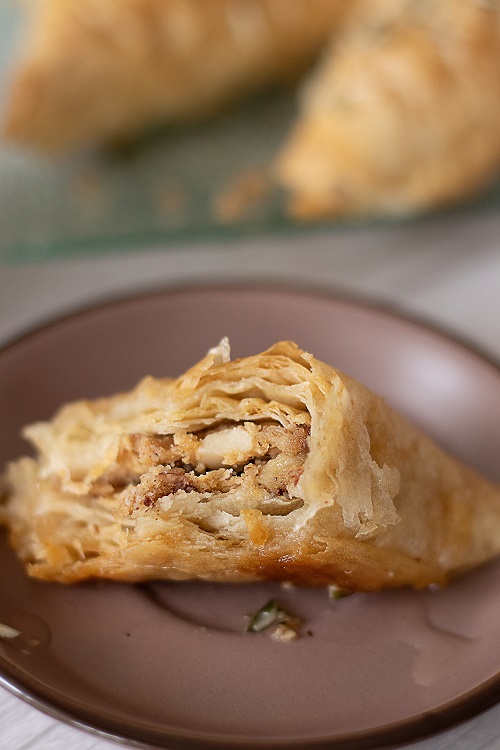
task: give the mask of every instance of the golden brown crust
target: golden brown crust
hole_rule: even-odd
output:
[[[322,363],[289,342],[281,342],[264,353],[231,362],[227,342],[223,342],[178,380],[144,379],[132,392],[92,402],[76,402],[61,409],[51,422],[32,425],[25,432],[38,451],[38,459],[23,458],[7,467],[6,483],[9,487],[0,516],[9,529],[10,539],[31,576],[68,583],[98,577],[129,581],[197,578],[216,581],[279,580],[311,585],[335,584],[344,589],[368,591],[397,586],[443,584],[453,576],[495,557],[500,551],[500,490],[442,452],[434,443],[356,381]]]
[[[409,0],[362,0],[355,4],[351,23],[336,37],[303,91],[301,113],[276,163],[277,178],[290,192],[290,213],[299,219],[365,214],[406,214],[466,198],[487,185],[498,172],[500,159],[500,9],[498,4],[469,0],[427,0],[418,4]]]
[[[228,104],[263,86],[289,83],[297,79],[311,63],[328,38],[345,5],[344,0],[287,0],[287,13],[279,0],[71,0],[37,0],[26,52],[15,73],[8,102],[5,128],[8,138],[47,150],[56,150],[132,137],[151,126],[209,116],[218,112]]]

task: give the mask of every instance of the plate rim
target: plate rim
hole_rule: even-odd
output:
[[[500,355],[495,354],[470,336],[458,331],[451,325],[439,322],[424,314],[407,308],[399,302],[389,300],[382,295],[351,290],[339,284],[321,284],[309,281],[285,280],[274,275],[264,279],[258,275],[248,276],[243,280],[237,275],[230,274],[223,280],[198,281],[188,280],[179,280],[157,284],[148,283],[138,288],[127,288],[110,292],[102,292],[75,304],[66,304],[54,312],[43,314],[39,321],[26,324],[0,341],[0,357],[8,350],[49,329],[99,310],[166,295],[179,295],[192,292],[220,292],[259,291],[284,293],[342,303],[380,314],[392,319],[401,321],[423,330],[457,346],[500,372]]]
[[[449,730],[486,711],[500,702],[500,671],[493,677],[465,693],[461,696],[415,716],[370,729],[335,735],[293,739],[285,738],[251,740],[239,737],[191,730],[156,730],[147,725],[134,724],[135,734],[127,734],[117,720],[109,719],[97,723],[87,716],[85,710],[79,716],[55,700],[49,700],[33,688],[26,688],[18,678],[10,675],[0,655],[0,686],[19,699],[48,716],[76,729],[89,733],[105,741],[112,741],[126,747],[135,747],[144,750],[215,750],[375,750],[379,748],[393,748],[429,738],[434,735]]]

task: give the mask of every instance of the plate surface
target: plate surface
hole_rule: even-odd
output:
[[[21,631],[17,639],[0,639],[0,682],[36,705],[64,719],[129,740],[175,748],[360,748],[413,739],[471,715],[500,698],[500,564],[489,565],[440,592],[399,591],[374,595],[356,595],[332,602],[324,590],[290,589],[272,585],[153,584],[145,587],[102,582],[67,587],[29,580],[0,535],[0,621]],[[235,357],[256,353],[280,339],[290,338],[323,360],[355,376],[432,434],[444,447],[493,480],[500,481],[500,370],[476,353],[436,331],[383,310],[324,294],[263,287],[220,287],[164,291],[94,307],[46,326],[0,351],[0,462],[27,451],[18,431],[26,422],[49,417],[61,403],[75,398],[105,395],[132,387],[144,374],[176,376],[196,361],[224,335],[229,335]],[[282,644],[265,634],[244,634],[246,616],[274,596],[304,621],[301,639]]]

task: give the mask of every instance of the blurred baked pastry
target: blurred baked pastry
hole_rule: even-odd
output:
[[[6,492],[0,517],[9,530],[10,540],[32,576],[68,583],[96,577],[132,581],[197,578],[218,581],[276,580],[315,585],[333,584],[350,591],[409,585],[417,587],[447,582],[452,576],[489,560],[500,552],[500,489],[446,455],[430,440],[359,383],[319,361],[290,342],[281,342],[261,354],[231,361],[226,339],[178,380],[144,379],[131,393],[65,405],[52,421],[29,426],[25,433],[37,450],[37,458],[23,458],[10,464],[5,475]]]
[[[296,80],[312,62],[327,40],[346,5],[345,0],[232,0],[35,0],[32,5],[33,17],[24,55],[15,70],[7,105],[5,131],[8,139],[47,150],[58,150],[134,137],[145,129],[160,124],[190,120],[220,112],[228,103],[264,86],[289,83]]]
[[[265,86],[294,82],[305,73],[321,50],[324,57],[303,86],[299,115],[276,160],[272,178],[287,190],[289,214],[298,219],[368,215],[407,215],[467,198],[487,186],[498,173],[500,162],[500,6],[485,0],[310,0],[146,0],[32,0],[33,20],[26,50],[15,71],[6,106],[5,136],[12,141],[50,151],[130,139],[155,125],[188,121],[220,113],[227,104]]]
[[[352,215],[404,215],[467,198],[491,182],[500,167],[500,4],[477,0],[357,0],[352,18],[333,40],[324,58],[303,87],[300,114],[276,162],[277,179],[289,190],[289,211],[294,217],[306,219]]]

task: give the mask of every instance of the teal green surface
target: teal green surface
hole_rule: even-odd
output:
[[[158,242],[168,245],[200,238],[207,239],[259,232],[266,228],[282,228],[286,223],[282,214],[280,197],[270,190],[250,204],[238,219],[227,223],[220,221],[216,207],[217,198],[249,171],[264,174],[291,118],[291,100],[282,96],[256,102],[215,122],[184,131],[158,134],[138,144],[128,152],[86,153],[49,161],[33,154],[4,148],[0,153],[0,211],[8,218],[0,238],[0,252],[9,259],[40,258],[73,253],[104,251],[125,245]]]

